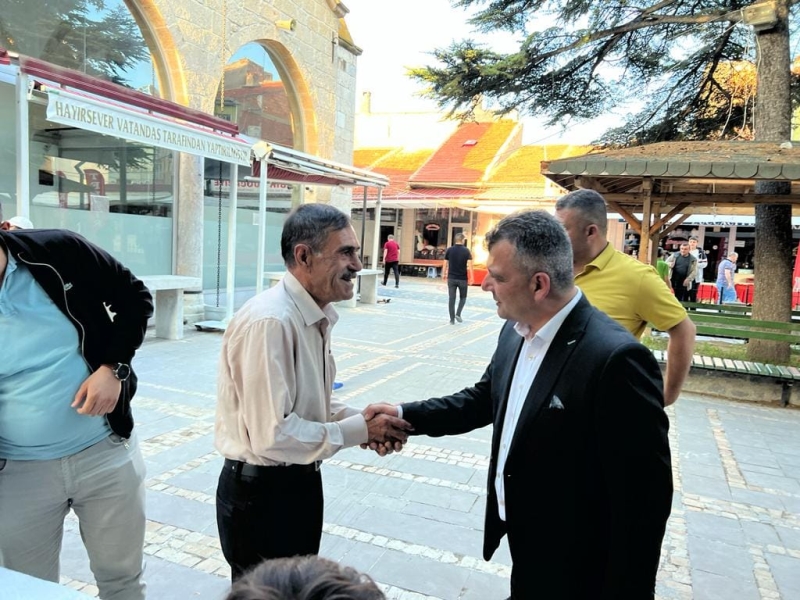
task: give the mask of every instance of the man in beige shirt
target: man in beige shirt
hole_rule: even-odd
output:
[[[371,441],[406,440],[408,423],[393,416],[379,415],[367,422],[361,412],[331,398],[336,369],[331,349],[331,330],[339,318],[331,303],[352,298],[356,274],[363,268],[358,256],[360,245],[347,215],[326,204],[300,205],[287,219],[282,232],[281,251],[288,271],[279,284],[248,301],[232,319],[223,338],[218,384],[215,445],[225,458],[217,490],[217,519],[223,555],[231,566],[233,580],[264,559],[318,553],[322,533],[323,497],[319,463],[342,449]]]

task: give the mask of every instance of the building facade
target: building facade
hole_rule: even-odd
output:
[[[337,0],[108,0],[102,10],[88,0],[55,3],[46,11],[34,11],[24,0],[5,0],[0,15],[0,46],[6,51],[0,65],[0,105],[6,116],[0,128],[0,147],[6,168],[0,172],[0,218],[27,214],[37,227],[65,227],[79,232],[115,255],[138,275],[171,274],[202,276],[206,291],[224,282],[231,183],[234,178],[239,199],[236,212],[236,287],[255,286],[256,218],[258,183],[249,178],[249,144],[260,139],[340,163],[352,164],[356,63],[360,50],[352,43],[344,19],[347,9]],[[309,201],[330,202],[349,212],[351,191],[340,186],[320,187],[289,183],[269,185],[267,211],[266,264],[280,264],[279,238],[281,225],[290,206]]]

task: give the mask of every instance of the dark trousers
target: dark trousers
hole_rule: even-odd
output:
[[[697,302],[697,296],[699,285],[697,282],[694,282],[691,289],[687,290],[687,302]]]
[[[671,283],[672,283],[675,296],[679,301],[690,301],[690,290],[688,290],[684,284],[684,279],[678,280],[672,280]]]
[[[449,298],[448,305],[450,319],[453,321],[456,315],[460,316],[466,302],[468,286],[467,280],[452,279],[448,277],[447,281]],[[455,309],[456,290],[459,290],[459,303],[457,311]]]
[[[399,286],[399,263],[400,262],[396,261],[384,263],[384,272],[383,285],[386,285],[388,277],[391,269],[394,273],[395,281],[397,286]]]
[[[217,524],[223,555],[231,567],[233,581],[265,559],[318,554],[321,540],[323,520],[323,491],[320,471],[297,466],[283,467],[260,467],[256,476],[244,475],[231,468],[228,460],[220,475],[216,497]]]

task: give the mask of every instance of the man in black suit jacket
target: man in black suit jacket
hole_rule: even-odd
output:
[[[506,319],[493,358],[479,382],[453,395],[400,405],[373,405],[370,410],[400,415],[414,426],[414,435],[440,436],[464,433],[493,423],[483,555],[487,561],[507,534],[512,559],[511,598],[518,600],[652,600],[662,541],[671,506],[672,484],[667,418],[663,409],[663,388],[660,370],[651,353],[620,325],[589,304],[573,283],[571,246],[562,225],[544,211],[527,211],[506,217],[486,237],[489,248],[488,274],[482,287],[493,294],[500,317]]]

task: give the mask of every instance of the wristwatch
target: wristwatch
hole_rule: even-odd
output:
[[[131,373],[131,369],[129,365],[124,363],[118,363],[111,365],[109,365],[115,377],[120,381],[124,382],[129,378]]]

